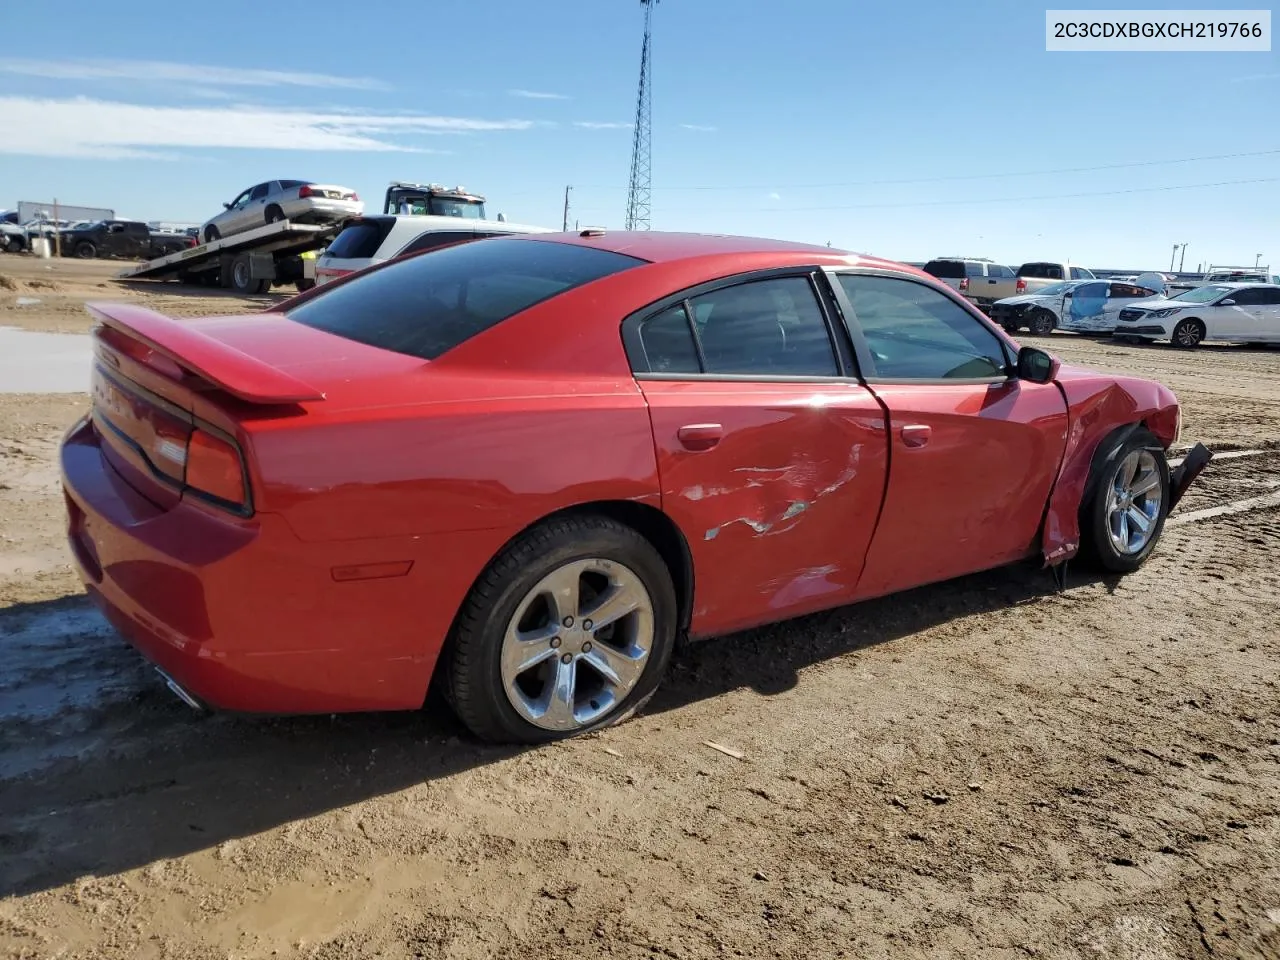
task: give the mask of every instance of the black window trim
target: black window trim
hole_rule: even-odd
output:
[[[715,279],[672,293],[637,310],[625,317],[620,325],[623,344],[635,380],[642,381],[776,383],[863,383],[854,353],[823,267],[816,264],[755,270]],[[785,278],[803,278],[807,280],[821,311],[836,362],[838,373],[829,375],[770,374],[731,374],[700,371],[696,373],[665,373],[652,371],[641,338],[641,329],[645,323],[675,306],[683,306],[701,368],[705,366],[701,345],[694,331],[689,301],[715,291],[758,281]]]
[[[1005,360],[1005,374],[999,377],[977,378],[914,378],[863,376],[861,381],[865,384],[950,385],[1002,384],[1016,381],[1016,358],[1011,356],[1010,345],[1004,335],[991,320],[966,299],[943,283],[930,283],[918,277],[898,271],[880,268],[845,266],[823,267],[837,306],[844,318],[845,325],[861,370],[874,370],[875,366],[866,338],[857,320],[855,312],[838,279],[842,275],[878,276],[917,284],[950,300],[992,334],[999,345]]]

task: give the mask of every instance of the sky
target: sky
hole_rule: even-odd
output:
[[[1098,267],[1168,269],[1173,245],[1186,243],[1185,264],[1269,264],[1280,273],[1280,53],[1046,53],[1045,9],[1022,0],[871,5],[840,0],[791,0],[786,6],[733,0],[661,0],[654,11],[652,57],[653,229],[733,233],[806,241],[913,262],[943,255],[983,256],[1008,263],[1060,257]],[[376,213],[390,179],[463,184],[512,221],[560,227],[566,186],[571,184],[570,223],[621,229],[625,212],[643,20],[640,0],[368,0],[360,4],[315,0],[273,13],[261,0],[182,5],[179,14],[80,0],[0,6],[0,186],[0,208],[26,199],[108,207],[124,218],[203,222],[244,188],[266,179],[307,179],[353,187]]]

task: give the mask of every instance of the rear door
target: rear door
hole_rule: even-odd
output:
[[[663,510],[682,528],[690,548],[696,577],[691,631],[696,635],[715,634],[846,602],[853,596],[879,512],[887,468],[883,411],[873,395],[853,374],[847,338],[836,334],[833,305],[820,272],[803,270],[746,275],[696,288],[658,302],[624,322],[624,338],[635,375],[649,405],[659,466]]]
[[[1035,552],[1041,521],[1065,446],[1068,422],[1066,402],[1055,384],[1031,384],[1012,377],[1013,352],[987,322],[927,283],[880,272],[842,269],[833,272],[838,296],[865,380],[888,409],[890,470],[884,505],[857,592],[859,597],[875,596],[1004,564]]]

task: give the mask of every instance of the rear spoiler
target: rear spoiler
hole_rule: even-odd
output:
[[[201,332],[197,328],[147,308],[119,303],[87,303],[86,307],[90,314],[104,325],[146,346],[180,367],[243,401],[258,404],[286,404],[324,399],[324,393],[296,377]]]

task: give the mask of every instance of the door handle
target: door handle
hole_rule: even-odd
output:
[[[715,423],[686,424],[677,430],[677,438],[684,447],[691,451],[703,451],[711,449],[719,443],[723,435],[723,428],[721,424]]]
[[[925,446],[929,441],[932,430],[930,425],[914,424],[902,427],[901,436],[905,446],[916,448]]]

